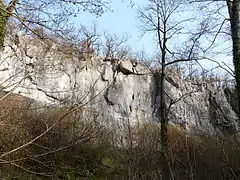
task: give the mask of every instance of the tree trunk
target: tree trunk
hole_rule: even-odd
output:
[[[168,139],[168,131],[167,127],[168,123],[166,111],[165,96],[164,88],[165,74],[165,65],[163,66],[162,67],[160,81],[160,112],[161,130],[161,149],[163,161],[163,179],[169,180],[170,178],[170,173],[169,164],[168,159],[169,161],[168,154],[169,156]]]
[[[6,30],[7,23],[9,15],[6,9],[6,7],[3,1],[0,1],[0,49],[4,48],[3,47],[4,41]]]
[[[161,150],[163,161],[163,167],[162,171],[163,179],[169,180],[170,178],[170,171],[168,159],[169,150],[168,145],[168,134],[167,130],[168,121],[166,111],[165,95],[164,88],[165,77],[166,57],[166,44],[167,40],[166,35],[166,21],[164,24],[164,29],[163,38],[161,42],[160,27],[160,17],[158,17],[158,38],[159,48],[161,52],[161,58],[160,62],[162,69],[161,68],[160,87],[160,113],[161,133]]]
[[[240,9],[240,0],[233,0],[232,2],[228,0],[227,1],[227,3],[229,11],[230,21],[231,25],[231,29],[233,48],[233,61],[235,72],[236,85],[238,101],[238,116],[240,119],[240,19],[239,15]]]

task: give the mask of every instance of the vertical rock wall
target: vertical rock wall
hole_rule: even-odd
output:
[[[101,57],[80,58],[78,53],[73,52],[66,54],[58,45],[45,41],[40,41],[25,35],[18,35],[19,41],[17,45],[11,40],[7,40],[0,59],[0,82],[4,90],[8,91],[32,98],[44,103],[55,105],[64,105],[69,104],[82,105],[86,108],[93,110],[106,121],[124,122],[133,124],[145,122],[158,122],[160,117],[158,116],[160,98],[159,97],[159,80],[160,74],[151,72],[148,68],[139,62],[131,61],[123,61],[116,59],[108,59]],[[169,117],[170,123],[179,124],[190,129],[197,129],[212,133],[216,131],[231,133],[238,131],[237,116],[233,110],[222,87],[217,87],[209,82],[198,79],[182,79],[179,71],[169,71],[167,75],[165,85],[167,108],[169,108]]]

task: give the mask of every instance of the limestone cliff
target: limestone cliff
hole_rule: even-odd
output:
[[[6,40],[4,51],[1,53],[0,66],[0,82],[3,89],[15,93],[32,98],[44,103],[59,105],[68,104],[76,105],[83,104],[85,108],[88,108],[93,110],[106,120],[120,122],[128,122],[135,123],[153,121],[157,122],[159,119],[158,115],[160,98],[159,97],[159,73],[153,72],[141,63],[133,61],[123,61],[116,59],[108,59],[96,56],[84,58],[76,51],[72,51],[63,47],[46,40],[40,41],[26,35],[18,34],[16,38],[18,38],[17,43],[11,39]],[[169,117],[170,123],[179,124],[191,129],[195,128],[209,132],[215,132],[217,131],[231,133],[238,131],[237,116],[228,101],[226,94],[221,86],[218,87],[207,80],[193,79],[183,79],[178,71],[169,72],[166,79],[165,90],[167,93],[167,107],[171,106],[169,109]]]

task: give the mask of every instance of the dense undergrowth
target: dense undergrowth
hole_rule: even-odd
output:
[[[108,179],[118,180],[133,179],[140,180],[161,179],[162,159],[160,151],[160,130],[158,126],[153,124],[144,124],[135,127],[123,129],[110,128],[103,123],[99,123],[96,116],[91,117],[81,116],[83,109],[79,109],[74,113],[62,118],[62,116],[68,112],[67,108],[60,108],[34,109],[31,102],[19,96],[11,95],[2,101],[0,105],[0,140],[0,179],[64,179],[68,180],[83,179],[103,180]],[[204,135],[188,135],[178,127],[171,126],[169,129],[169,165],[173,179],[193,179],[200,180],[238,179],[240,176],[240,141],[234,136],[221,138]],[[32,140],[48,129],[48,132],[34,141]]]

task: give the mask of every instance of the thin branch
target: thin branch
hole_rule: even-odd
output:
[[[209,47],[204,50],[204,52],[208,51],[214,44],[218,36],[219,35],[224,24],[228,19],[224,19],[219,28],[216,34],[215,35],[213,40]]]
[[[222,62],[227,68],[226,68],[223,66],[217,61],[210,58],[205,57],[205,59],[206,59],[217,64],[219,64],[217,65],[228,73],[233,77],[235,78],[235,74],[233,70],[228,66],[227,67],[226,63]],[[230,69],[227,69],[228,68]]]

